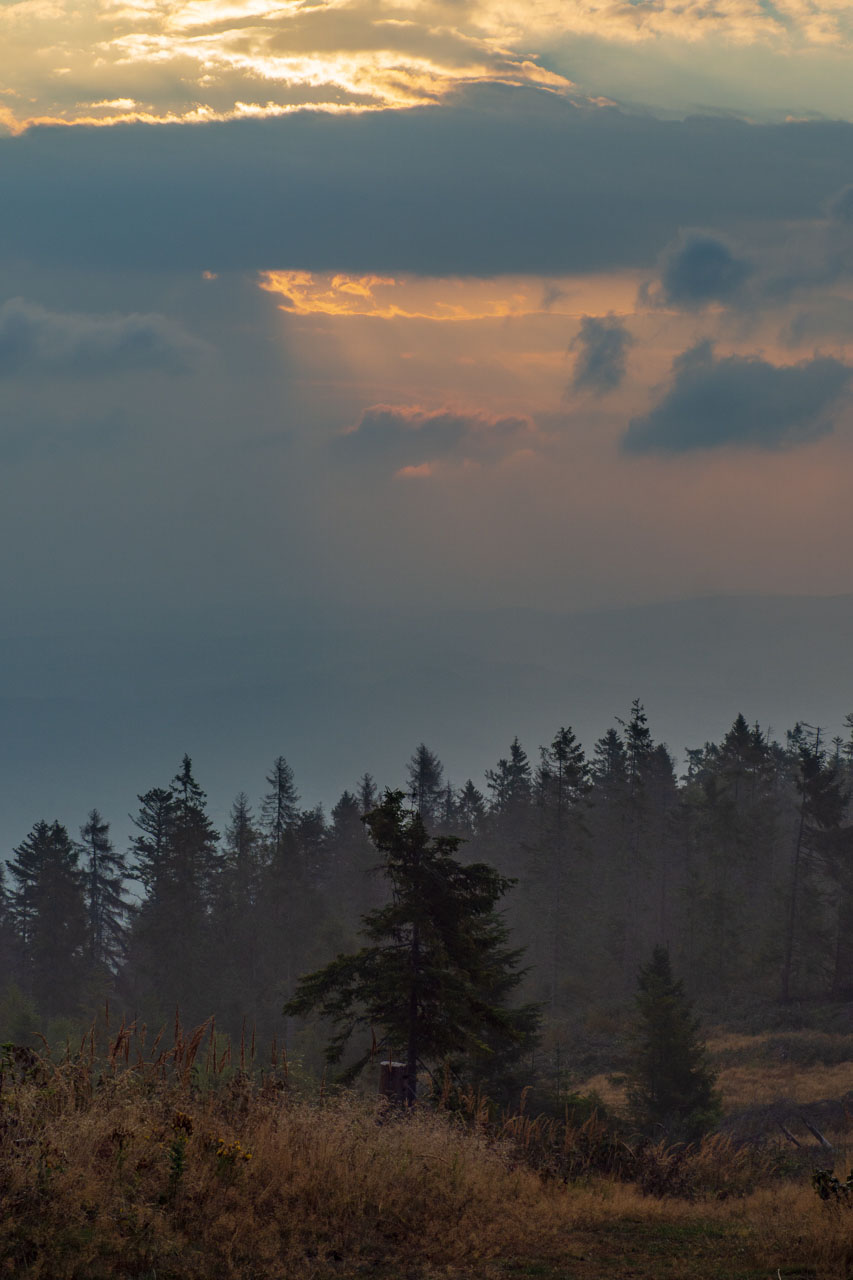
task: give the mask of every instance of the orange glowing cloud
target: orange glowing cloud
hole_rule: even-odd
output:
[[[619,72],[612,85],[588,85],[589,98],[559,68],[559,43],[578,35],[621,45],[669,41],[696,46],[707,40],[744,47],[761,46],[780,55],[780,80],[789,81],[788,59],[799,52],[828,61],[853,45],[853,11],[847,0],[777,0],[773,6],[754,0],[608,0],[474,0],[462,7],[440,0],[130,0],[13,0],[0,6],[0,83],[15,96],[1,122],[14,133],[36,122],[109,125],[129,120],[157,123],[227,120],[307,109],[354,112],[436,104],[461,87],[486,83],[535,88],[601,105],[626,94]]]
[[[436,104],[462,85],[489,83],[529,85],[560,94],[572,93],[572,82],[556,71],[543,67],[527,49],[516,51],[491,36],[435,21],[425,12],[403,16],[396,8],[350,0],[310,4],[277,0],[84,0],[72,6],[67,0],[21,0],[0,6],[0,82],[15,99],[4,109],[3,126],[15,133],[35,123],[107,125],[123,122],[192,123],[274,115],[307,109],[330,112],[355,112]]]
[[[394,474],[394,478],[402,478],[406,479],[415,478],[429,478],[434,476],[436,471],[436,464],[429,462],[423,464],[404,466],[397,470]]]
[[[304,316],[312,315],[466,321],[542,315],[576,316],[592,309],[627,313],[633,310],[637,279],[632,273],[592,276],[581,279],[544,281],[537,277],[503,277],[496,279],[393,277],[272,270],[260,274],[259,287],[281,297],[280,308],[287,313]]]

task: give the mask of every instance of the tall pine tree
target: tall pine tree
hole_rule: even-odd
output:
[[[326,1053],[330,1062],[339,1062],[354,1031],[360,1027],[372,1034],[346,1075],[351,1077],[364,1067],[377,1050],[391,1057],[402,1052],[405,1058],[408,1100],[415,1101],[419,1068],[436,1069],[443,1065],[478,1082],[487,1083],[495,1065],[522,1053],[534,1035],[538,1015],[532,1006],[513,1007],[507,1002],[522,975],[518,967],[521,953],[507,945],[507,930],[495,908],[511,883],[486,864],[463,865],[454,857],[460,841],[446,836],[430,837],[419,813],[405,810],[403,792],[387,792],[382,804],[365,818],[391,889],[391,902],[364,915],[362,933],[366,944],[356,953],[342,956],[301,980],[295,996],[284,1009],[291,1017],[315,1011],[338,1027]]]
[[[83,878],[79,865],[79,850],[71,840],[65,827],[58,822],[38,821],[15,851],[9,866],[11,885],[9,899],[11,920],[20,946],[24,987],[43,1016],[73,1015],[79,1012],[87,970],[87,917]]]
[[[109,835],[109,823],[103,819],[97,809],[92,809],[81,829],[81,843],[83,862],[83,882],[87,908],[89,960],[95,974],[110,978],[116,974],[125,958],[127,950],[127,929],[131,909],[124,894],[124,883],[127,876],[126,858],[115,849]]]

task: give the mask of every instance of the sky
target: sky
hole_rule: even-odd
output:
[[[296,607],[518,605],[575,609],[731,591],[840,593],[850,590],[851,339],[853,335],[853,97],[848,84],[853,22],[848,4],[581,0],[577,3],[269,3],[265,0],[18,0],[0,5],[0,349],[3,576],[8,611],[38,628],[65,619],[209,617],[234,608],[274,621]]]
[[[853,592],[853,167],[853,9],[841,0],[405,0],[0,0],[0,572],[3,636],[262,629],[311,618],[505,608],[582,611],[719,595],[833,595]]]

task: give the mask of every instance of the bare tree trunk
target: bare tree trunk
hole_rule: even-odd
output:
[[[803,790],[798,831],[794,854],[791,891],[785,949],[785,956],[782,983],[782,1000],[786,1002],[790,999],[791,982],[799,889],[802,846],[805,828],[806,804],[805,778],[803,781]]]
[[[418,1040],[418,1001],[420,954],[419,926],[415,923],[413,927],[411,951],[412,969],[409,998],[408,1039],[407,1046],[405,1087],[406,1105],[411,1107],[415,1104],[417,1092]]]

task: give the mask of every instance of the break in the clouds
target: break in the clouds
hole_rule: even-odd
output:
[[[700,308],[712,303],[730,304],[735,301],[754,270],[753,264],[735,251],[725,238],[710,232],[692,231],[683,234],[665,251],[661,262],[659,291],[651,296],[652,300],[665,305],[687,308]]]
[[[12,298],[0,305],[0,374],[47,372],[75,375],[118,373],[134,370],[157,370],[170,373],[186,372],[197,362],[203,346],[174,321],[161,315],[128,315],[106,316],[54,311],[20,298]]]
[[[84,123],[102,125],[131,120],[165,124],[283,115],[306,107],[332,113],[401,108],[439,102],[451,91],[467,83],[537,84],[562,93],[573,88],[565,75],[542,66],[524,39],[509,44],[460,13],[448,14],[441,3],[399,5],[378,0],[337,0],[308,4],[285,0],[223,0],[94,0],[72,5],[64,0],[20,0],[0,7],[0,61],[6,97],[0,100],[0,122],[13,132],[34,123]]]
[[[853,377],[853,368],[833,357],[816,357],[795,365],[777,366],[757,356],[716,356],[711,342],[703,340],[673,360],[671,382],[661,400],[647,415],[632,418],[622,441],[623,451],[635,454],[676,454],[729,447],[776,449],[806,443],[833,429],[836,404]]]
[[[584,91],[626,99],[637,98],[637,78],[645,67],[648,83],[672,105],[690,108],[713,93],[738,91],[725,79],[734,53],[740,60],[745,109],[762,95],[749,87],[774,67],[779,81],[772,106],[795,111],[804,79],[821,98],[827,115],[845,112],[845,60],[853,40],[850,7],[841,0],[779,0],[772,5],[756,0],[609,0],[529,0],[524,5],[488,0],[462,5],[436,0],[321,0],[308,4],[287,0],[14,0],[0,6],[0,65],[4,90],[0,118],[13,131],[34,122],[187,122],[281,114],[309,106],[333,113],[440,102],[461,85],[474,83],[539,84],[556,93],[573,92],[573,80],[582,79]],[[672,74],[683,59],[696,69],[682,86]]]
[[[335,442],[338,454],[349,461],[380,465],[402,475],[427,475],[435,465],[443,461],[495,461],[510,454],[529,449],[536,440],[535,430],[529,419],[510,415],[462,412],[449,408],[426,410],[419,407],[378,404],[365,409],[356,425],[340,435]]]
[[[598,394],[605,394],[619,387],[625,375],[628,350],[635,341],[624,323],[612,315],[603,317],[583,316],[578,334],[572,342],[572,348],[577,352],[572,379],[572,387],[576,390],[588,390]]]

